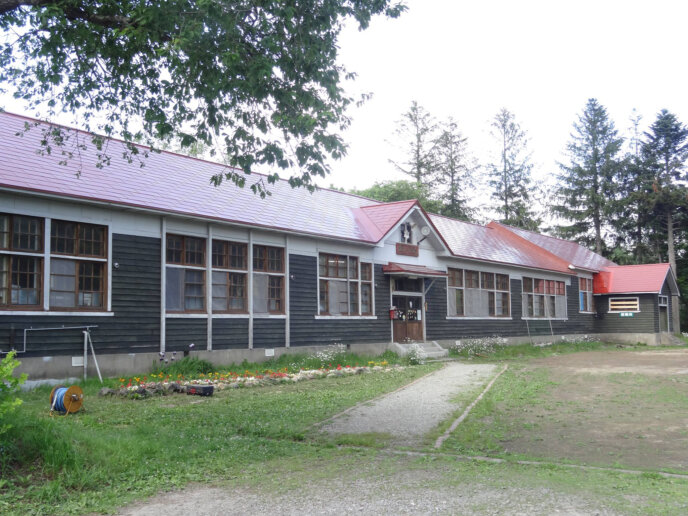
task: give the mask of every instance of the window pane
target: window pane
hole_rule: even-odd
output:
[[[253,312],[257,314],[268,314],[268,276],[264,274],[254,274],[253,279]]]
[[[10,215],[0,215],[0,249],[9,249],[9,239],[10,233],[9,229],[10,221]]]
[[[212,240],[212,266],[219,268],[228,268],[228,246],[227,242],[215,240]]]
[[[328,285],[328,281],[320,279],[319,284],[319,311],[320,315],[329,313],[329,304]]]
[[[565,287],[565,283],[563,282],[556,282],[556,294],[559,295],[564,295],[566,294]]]
[[[5,305],[9,304],[9,293],[10,257],[6,255],[0,255],[0,305]]]
[[[348,312],[348,298],[347,285],[345,281],[335,281],[333,280],[328,282],[329,300],[329,310],[332,315],[346,315]]]
[[[50,281],[50,307],[77,307],[76,292],[76,262],[72,260],[52,259],[50,263],[51,274]]]
[[[369,263],[361,263],[361,279],[364,281],[372,281],[372,265]]]
[[[258,270],[263,271],[267,270],[266,257],[266,250],[265,246],[254,246],[253,257],[253,266],[254,270]]]
[[[455,315],[460,316],[464,316],[464,293],[463,289],[457,289],[455,292]]]
[[[42,219],[13,215],[13,230],[12,247],[14,250],[29,251],[42,251]]]
[[[545,317],[552,318],[556,317],[556,311],[555,296],[546,296],[547,304],[547,309],[545,315]]]
[[[167,263],[176,264],[182,264],[183,237],[175,235],[167,235]]]
[[[229,309],[236,311],[246,311],[246,274],[229,273]]]
[[[350,282],[349,285],[349,315],[359,315],[358,304],[358,296],[359,282]]]
[[[496,276],[496,289],[502,291],[509,291],[509,279],[508,275],[498,274]]]
[[[493,292],[488,292],[488,314],[491,316],[495,316],[495,293]]]
[[[205,297],[204,272],[190,269],[184,269],[184,306],[185,310],[196,311],[202,311],[205,307]]]
[[[283,272],[283,249],[279,248],[269,247],[268,250],[268,272]]]
[[[90,256],[105,257],[105,227],[86,224],[79,224],[79,254],[83,256]]]
[[[496,316],[510,316],[509,298],[509,294],[505,293],[498,293],[496,299]]]
[[[227,311],[228,307],[227,296],[228,292],[227,281],[227,273],[214,271],[212,273],[212,307],[213,311]]]
[[[40,302],[41,282],[41,272],[42,262],[39,258],[20,256],[7,257],[11,263],[11,304],[22,305],[36,305]],[[6,290],[2,289],[4,293],[3,298],[7,297]],[[4,263],[3,270],[7,266],[7,262]],[[6,279],[6,272],[3,274]]]
[[[239,243],[229,243],[230,263],[230,267],[236,269],[247,269],[247,245]]]
[[[54,220],[51,223],[51,252],[63,254],[75,254],[76,246],[76,223]]]
[[[364,282],[361,286],[361,311],[362,315],[367,315],[372,314],[372,285]]]
[[[355,257],[349,257],[349,279],[358,279],[358,259]]]
[[[532,278],[524,277],[523,280],[523,292],[533,292],[533,282]]]
[[[460,269],[454,269],[450,268],[448,271],[448,280],[450,286],[461,287],[463,286],[463,271]]]
[[[320,255],[319,253],[319,276],[322,277],[326,277],[327,275],[327,255],[321,253]]]
[[[494,289],[494,274],[492,273],[482,273],[481,276],[482,283],[481,286],[482,289]]]
[[[166,269],[166,307],[168,311],[182,311],[183,307],[183,269],[168,267]]]
[[[103,263],[99,262],[79,262],[78,266],[79,274],[79,291],[78,306],[89,307],[98,307],[102,306],[104,286],[103,275]]]
[[[205,266],[205,249],[206,245],[204,239],[187,237],[185,237],[185,264],[190,265],[201,266]]]
[[[479,288],[479,273],[476,271],[471,271],[465,270],[465,287],[468,288],[475,289]]]
[[[269,299],[268,310],[272,313],[283,313],[283,277],[269,276]]]

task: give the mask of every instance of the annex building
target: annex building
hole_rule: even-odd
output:
[[[17,349],[23,367],[33,378],[78,375],[83,346],[82,331],[89,326],[101,369],[110,374],[148,369],[161,352],[190,352],[220,362],[255,360],[268,355],[336,343],[380,351],[394,342],[433,340],[445,345],[461,338],[498,335],[523,340],[581,334],[603,334],[603,339],[657,344],[672,331],[671,308],[679,292],[669,264],[619,266],[577,244],[495,223],[481,226],[426,213],[416,201],[384,203],[336,191],[292,189],[285,180],[269,187],[273,194],[265,199],[233,185],[212,186],[208,178],[225,170],[223,165],[166,152],[152,153],[140,163],[123,160],[117,142],[109,142],[110,164],[99,168],[97,152],[90,144],[67,160],[55,148],[51,154],[41,152],[42,124],[23,132],[35,120],[7,113],[0,113],[0,352]]]

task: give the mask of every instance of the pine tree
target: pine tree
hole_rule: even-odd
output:
[[[440,199],[443,203],[441,213],[447,216],[468,221],[472,220],[473,211],[468,204],[469,193],[474,185],[473,174],[475,167],[468,153],[467,146],[467,138],[462,135],[453,119],[449,119],[443,126],[441,133],[434,142],[436,171],[436,190],[441,190]]]
[[[664,109],[659,114],[647,133],[642,150],[646,165],[653,173],[652,192],[650,196],[654,214],[660,218],[665,223],[667,257],[673,271],[677,274],[675,245],[676,241],[676,218],[680,211],[688,208],[688,190],[685,183],[688,179],[685,164],[688,157],[688,129],[671,113]]]
[[[436,169],[434,157],[434,143],[436,139],[437,123],[434,117],[415,101],[413,101],[408,111],[402,114],[402,118],[398,121],[395,133],[404,143],[404,151],[407,158],[403,161],[389,160],[398,170],[412,177],[418,185],[430,186]]]
[[[495,116],[491,123],[491,134],[499,144],[499,159],[494,163],[488,164],[489,180],[488,184],[492,189],[492,198],[496,200],[497,204],[494,209],[500,214],[502,223],[526,229],[535,230],[539,228],[540,222],[531,208],[532,203],[529,192],[531,177],[532,165],[527,147],[527,135],[515,118],[514,114],[503,107]]]
[[[614,178],[618,173],[620,166],[618,156],[624,140],[619,136],[613,122],[609,119],[606,109],[594,99],[589,99],[583,112],[574,125],[574,130],[567,148],[570,158],[570,164],[560,164],[562,171],[559,180],[561,185],[558,190],[559,203],[553,209],[555,213],[573,223],[559,226],[557,231],[566,238],[573,238],[586,245],[593,245],[596,252],[602,254],[605,246],[602,233],[603,227],[608,226],[610,209],[607,205],[607,199],[614,197]]]

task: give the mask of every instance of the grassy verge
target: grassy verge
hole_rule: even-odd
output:
[[[614,344],[599,342],[557,342],[544,346],[534,345],[530,343],[519,344],[515,345],[497,345],[488,350],[476,353],[465,350],[460,352],[450,348],[449,355],[456,358],[466,358],[479,361],[483,360],[488,362],[510,360],[520,360],[532,358],[539,358],[562,354],[567,354],[588,351],[596,351],[613,350],[619,348],[618,344]],[[624,345],[623,348],[627,350],[639,348],[646,348],[645,345],[640,344],[636,346]]]
[[[260,388],[224,390],[209,398],[180,395],[133,401],[124,399],[96,397],[99,384],[92,382],[85,383],[85,411],[65,417],[48,417],[48,398],[50,389],[40,388],[22,395],[24,403],[14,419],[10,436],[16,446],[4,446],[0,486],[0,513],[27,514],[81,513],[91,511],[108,511],[130,500],[180,486],[190,481],[213,481],[239,474],[249,465],[271,460],[316,457],[326,448],[306,440],[309,426],[357,403],[395,389],[435,369],[436,364],[383,373],[340,377]]]

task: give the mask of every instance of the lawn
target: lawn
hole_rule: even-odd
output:
[[[598,351],[548,357],[512,364],[473,411],[470,416],[444,444],[443,451],[519,458],[532,458],[550,461],[688,473],[688,354],[685,349],[642,351]]]
[[[74,415],[48,417],[50,389],[40,388],[22,395],[24,403],[14,416],[12,433],[20,447],[17,452],[19,460],[3,466],[0,488],[0,513],[29,514],[76,513],[111,510],[130,500],[184,485],[189,482],[206,482],[238,475],[249,465],[280,458],[317,457],[327,443],[316,445],[305,440],[310,426],[355,404],[392,390],[436,369],[438,365],[425,365],[396,371],[332,378],[266,387],[224,390],[209,398],[180,395],[137,400],[97,397],[99,383],[85,383],[85,410]]]

